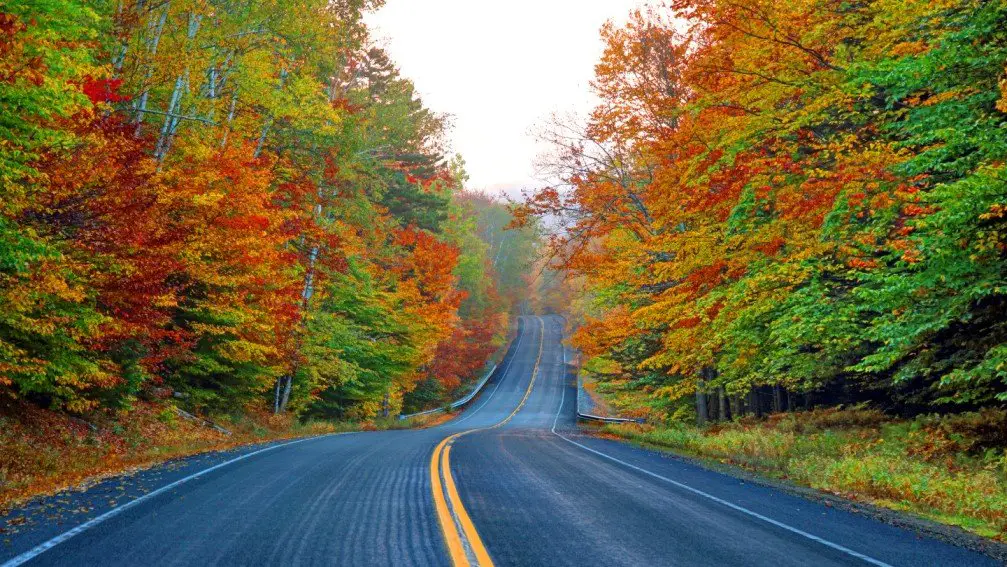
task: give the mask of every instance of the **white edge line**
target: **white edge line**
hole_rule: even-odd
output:
[[[456,424],[461,423],[471,418],[490,402],[495,395],[501,384],[498,382],[490,393],[481,404],[470,412],[454,421],[449,421],[444,424]]]
[[[553,422],[551,432],[558,435],[556,431],[557,424],[565,402],[565,393],[568,386],[566,379],[568,371],[567,366],[567,351],[565,346],[561,343],[563,358],[563,366],[562,370],[563,374],[563,378],[561,382],[561,400]]]
[[[171,490],[185,483],[199,478],[211,472],[237,462],[265,452],[307,441],[338,435],[344,435],[351,432],[344,432],[304,438],[269,446],[237,457],[202,470],[143,495],[123,505],[110,510],[59,535],[3,563],[0,567],[17,567],[35,558],[52,548],[144,502]]]
[[[559,408],[553,422],[552,433],[564,440],[589,452],[680,488],[723,505],[737,511],[768,523],[821,544],[878,567],[894,567],[889,564],[873,558],[848,548],[768,517],[705,492],[616,458],[572,440],[557,432],[556,427],[563,405],[565,397],[566,386],[564,383],[563,394]],[[564,373],[565,367],[566,351],[564,347]]]
[[[892,567],[891,565],[858,552],[768,517],[710,494],[621,460],[586,446],[554,432],[560,438],[587,451],[642,473],[666,482],[675,486],[723,505],[735,510],[816,542],[879,567]]]
[[[565,402],[565,392],[567,387],[564,382],[561,392],[561,397],[560,404],[553,422],[551,432],[558,435],[556,431],[558,420]]]

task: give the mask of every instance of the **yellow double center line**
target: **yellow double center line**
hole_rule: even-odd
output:
[[[540,330],[540,342],[537,357],[529,384],[519,404],[507,417],[493,426],[482,428],[475,428],[448,436],[437,445],[431,458],[430,469],[434,502],[440,525],[447,543],[453,565],[457,567],[472,565],[469,554],[475,559],[475,564],[481,567],[491,567],[493,563],[469,515],[461,502],[450,468],[450,458],[451,444],[459,438],[472,432],[498,428],[506,424],[522,409],[529,397],[538,376],[544,345],[544,322],[539,316]]]

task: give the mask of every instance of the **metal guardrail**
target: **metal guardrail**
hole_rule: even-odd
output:
[[[470,402],[483,388],[493,375],[498,367],[495,363],[485,376],[469,394],[458,400],[448,405],[452,409],[460,407]],[[404,420],[412,417],[444,411],[444,406],[411,414],[401,414],[398,416],[399,420]]]
[[[483,379],[479,383],[468,395],[449,405],[453,409],[459,407],[468,403],[478,394],[493,375],[499,365],[494,364]]]
[[[601,416],[581,411],[582,380],[578,369],[576,395],[576,404],[578,420],[591,421],[605,423],[643,423],[646,421],[641,418],[625,418]]]
[[[646,421],[641,418],[619,418],[600,416],[578,412],[578,419],[589,421],[594,421],[608,423],[643,423]]]
[[[518,325],[512,328],[505,346],[500,347],[504,354],[499,364],[494,364],[483,378],[471,392],[462,398],[445,406],[410,414],[401,414],[398,416],[399,420],[404,420],[412,417],[444,411],[446,407],[453,409],[460,407],[472,401],[481,391],[493,376],[497,370],[501,365],[506,366],[506,362],[514,355],[514,349],[517,344],[517,340],[521,330],[522,324],[519,319]]]

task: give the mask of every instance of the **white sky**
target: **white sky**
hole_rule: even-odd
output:
[[[534,159],[541,151],[529,131],[553,112],[588,111],[592,104],[588,89],[594,66],[603,51],[598,29],[608,18],[623,21],[639,0],[387,0],[385,7],[366,18],[379,44],[385,46],[405,77],[413,80],[426,105],[434,111],[453,115],[452,148],[463,155],[471,178],[469,187],[497,193],[502,189],[513,195],[516,189],[534,184]]]

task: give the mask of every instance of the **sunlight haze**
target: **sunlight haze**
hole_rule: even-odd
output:
[[[453,115],[453,129],[449,134],[454,150],[465,158],[472,188],[515,195],[521,187],[535,184],[533,162],[540,150],[529,130],[554,111],[587,111],[591,105],[588,88],[595,64],[603,51],[598,29],[608,19],[622,20],[640,2],[633,0],[517,0],[509,2],[488,2],[465,0],[389,0],[383,8],[367,18],[377,42],[388,50],[404,75],[414,82],[425,103],[435,111]]]

